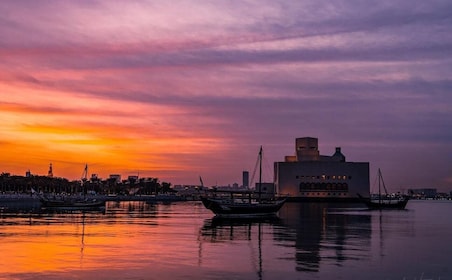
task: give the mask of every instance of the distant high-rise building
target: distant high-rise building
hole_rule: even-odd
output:
[[[243,171],[242,178],[243,183],[242,181],[242,183],[244,188],[249,188],[249,172],[247,171]]]

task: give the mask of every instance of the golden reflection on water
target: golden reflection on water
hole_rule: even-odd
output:
[[[109,204],[111,209],[103,213],[91,213],[57,214],[44,216],[12,217],[13,223],[7,226],[2,226],[0,235],[2,252],[2,262],[7,265],[0,265],[0,275],[11,275],[19,272],[25,274],[47,272],[64,272],[82,270],[101,270],[105,269],[128,270],[145,267],[155,262],[164,267],[176,264],[193,266],[197,264],[197,258],[189,258],[193,254],[197,255],[198,245],[192,238],[198,232],[203,220],[196,216],[197,224],[193,218],[182,213],[167,215],[165,211],[174,211],[174,207],[166,205],[159,205],[161,212],[157,215],[153,205],[147,205],[143,202],[132,202],[120,204]]]
[[[66,257],[71,256],[80,258],[80,243],[81,239],[75,234],[66,234],[70,232],[76,233],[76,227],[73,225],[36,225],[30,225],[27,229],[22,226],[9,226],[2,229],[4,237],[2,243],[2,251],[7,253],[2,255],[7,257],[8,266],[0,266],[0,273],[29,272],[39,272],[49,270],[65,270],[69,264],[74,263]]]

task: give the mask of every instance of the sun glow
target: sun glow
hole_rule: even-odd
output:
[[[216,148],[214,139],[182,129],[176,131],[173,120],[181,114],[180,109],[167,106],[112,99],[89,97],[85,95],[72,92],[43,90],[39,88],[22,85],[18,87],[3,83],[0,88],[11,96],[9,100],[0,103],[0,117],[3,122],[0,151],[5,162],[3,168],[13,173],[23,174],[29,168],[32,173],[45,174],[50,161],[55,164],[55,174],[60,177],[78,178],[85,163],[91,163],[99,169],[95,172],[105,174],[138,171],[145,172],[155,172],[161,170],[183,170],[178,154],[197,153],[200,149],[207,150]],[[184,151],[176,151],[182,146]]]

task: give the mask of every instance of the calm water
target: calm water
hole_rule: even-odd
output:
[[[73,213],[0,213],[0,278],[5,279],[408,279],[452,279],[452,235],[452,201],[410,201],[406,211],[367,211],[355,205],[287,203],[280,212],[280,218],[263,221],[232,221],[212,219],[213,215],[198,202],[187,202],[167,204],[149,204],[142,202],[108,202],[105,212]]]

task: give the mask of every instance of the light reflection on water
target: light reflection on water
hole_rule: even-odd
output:
[[[406,211],[366,211],[359,205],[321,204],[311,203],[286,203],[279,213],[279,218],[260,220],[233,220],[217,219],[198,202],[183,202],[167,204],[151,204],[143,202],[109,202],[103,211],[79,212],[49,212],[26,209],[0,212],[0,241],[2,252],[0,256],[0,278],[15,279],[169,279],[362,279],[364,274],[366,279],[452,279],[448,261],[452,251],[450,246],[452,223],[448,215],[452,209],[452,202],[410,201]]]

